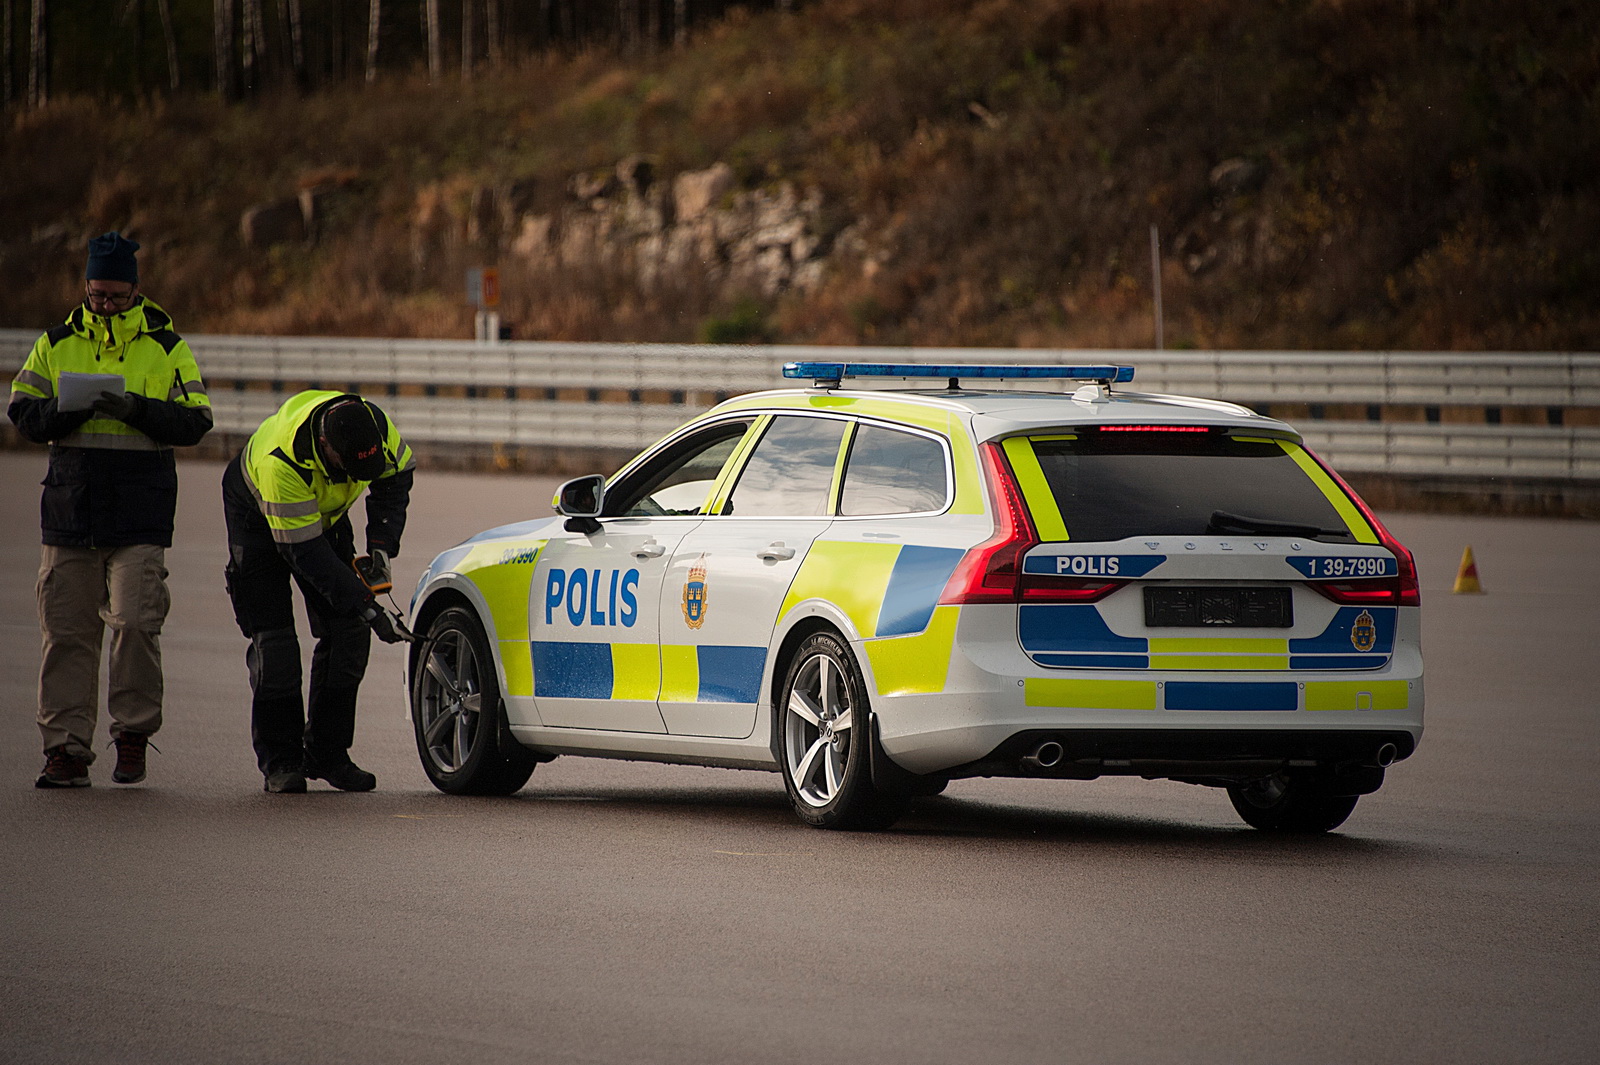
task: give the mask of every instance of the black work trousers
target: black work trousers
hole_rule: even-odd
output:
[[[286,770],[330,769],[349,762],[358,692],[368,662],[371,631],[360,619],[337,615],[325,599],[296,574],[279,551],[253,503],[247,508],[237,498],[224,498],[229,545],[226,580],[237,623],[251,643],[245,655],[252,689],[252,741],[263,774]],[[315,643],[311,660],[309,696],[303,701],[301,651],[295,628],[291,584],[300,587]],[[342,560],[354,558],[353,532],[347,517],[325,532]]]

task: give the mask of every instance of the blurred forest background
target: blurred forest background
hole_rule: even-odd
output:
[[[1570,0],[751,0],[0,0],[5,115],[0,127],[0,326],[45,329],[79,299],[85,240],[113,227],[141,241],[144,289],[188,332],[471,337],[465,277],[470,268],[499,269],[502,319],[518,339],[1149,348],[1154,343],[1155,249],[1167,347],[1592,351],[1600,346],[1600,3]]]

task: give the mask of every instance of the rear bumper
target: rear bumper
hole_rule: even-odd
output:
[[[1091,780],[1104,775],[1168,778],[1209,785],[1225,785],[1286,771],[1319,773],[1342,783],[1341,793],[1360,794],[1375,790],[1381,784],[1385,767],[1414,753],[1416,742],[1411,733],[1403,730],[1219,730],[1197,729],[1032,729],[1013,734],[981,758],[946,771],[950,777],[1012,776]]]
[[[1382,668],[1367,670],[1138,670],[1044,669],[1021,655],[1010,620],[997,609],[964,608],[939,689],[899,693],[876,684],[873,707],[880,719],[883,750],[894,762],[912,773],[946,776],[1029,775],[1087,778],[1114,773],[1183,779],[1260,777],[1297,762],[1301,767],[1377,763],[1386,744],[1394,745],[1388,760],[1401,760],[1414,752],[1423,732],[1424,689],[1422,661],[1413,617],[1403,618],[1396,649]],[[1060,743],[1062,758],[1050,773],[1021,760],[1042,742]]]

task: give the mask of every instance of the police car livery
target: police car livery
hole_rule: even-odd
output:
[[[781,771],[798,816],[817,827],[887,827],[915,796],[936,793],[955,777],[1016,776],[1080,780],[1124,774],[1226,788],[1242,819],[1259,829],[1319,832],[1336,827],[1419,742],[1424,714],[1418,585],[1412,556],[1288,425],[1228,403],[1124,391],[1131,367],[1020,367],[797,363],[784,371],[813,385],[740,396],[696,418],[609,477],[581,477],[560,488],[556,517],[495,528],[440,554],[423,574],[411,607],[410,707],[423,768],[447,793],[513,793],[541,761],[572,754]],[[909,378],[906,388],[843,388],[846,378]],[[1067,393],[1027,390],[1038,378],[1076,379]]]

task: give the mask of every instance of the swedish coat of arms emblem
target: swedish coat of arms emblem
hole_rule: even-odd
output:
[[[707,608],[707,590],[706,577],[707,573],[703,553],[690,568],[684,587],[682,599],[682,609],[686,624],[692,629],[699,629],[703,624]]]
[[[1351,630],[1351,641],[1356,650],[1363,652],[1371,651],[1376,644],[1377,637],[1375,620],[1369,611],[1364,610],[1356,617]]]

